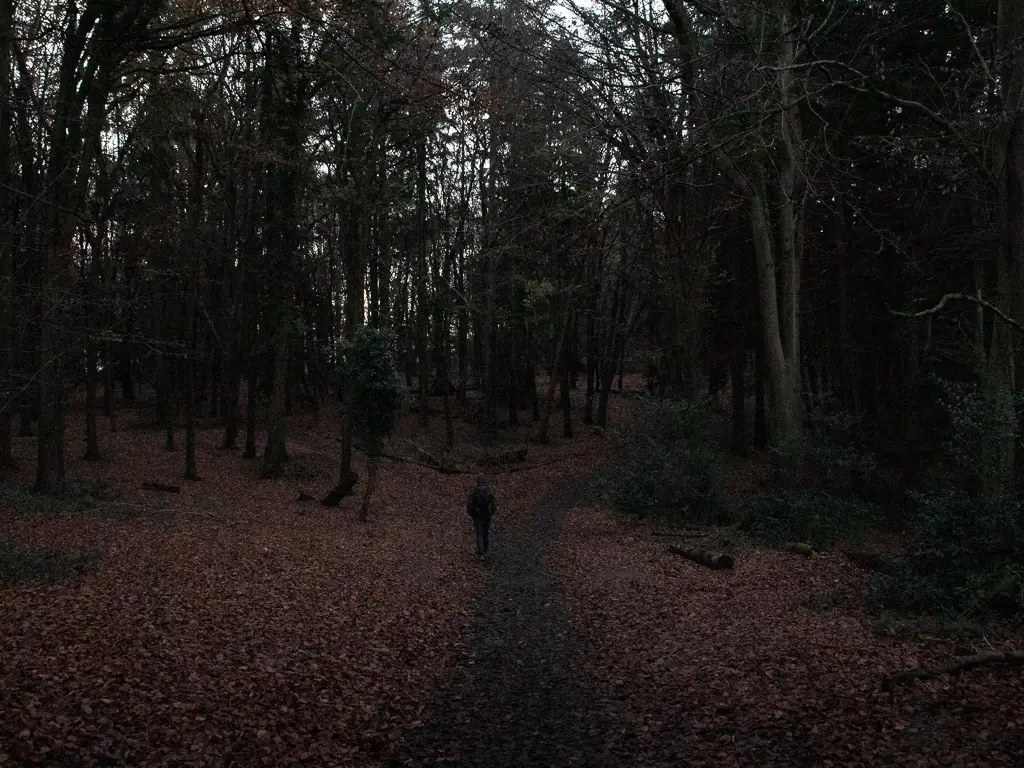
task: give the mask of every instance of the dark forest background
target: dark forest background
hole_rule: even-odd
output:
[[[256,458],[257,426],[268,432],[261,471],[271,477],[285,466],[289,415],[297,409],[341,409],[340,478],[352,472],[351,384],[341,372],[339,344],[364,325],[393,331],[395,357],[419,419],[429,419],[431,396],[468,410],[484,435],[536,421],[535,438],[546,442],[553,413],[565,436],[580,424],[608,428],[608,399],[626,374],[644,376],[651,424],[680,426],[645,437],[676,448],[705,434],[694,426],[708,411],[729,414],[732,452],[763,451],[778,468],[772,494],[740,517],[747,528],[793,525],[792,536],[811,537],[793,516],[832,531],[863,512],[861,506],[823,525],[824,493],[872,504],[871,526],[902,525],[922,544],[916,574],[992,565],[992,608],[1024,611],[1024,520],[1017,502],[1024,286],[1024,5],[1014,0],[583,0],[315,1],[0,0],[0,467],[13,466],[16,435],[38,440],[35,490],[53,494],[67,487],[65,421],[75,393],[85,392],[88,459],[104,456],[98,423],[136,401],[150,402],[170,448],[184,435],[183,473],[197,478],[195,430],[219,425],[224,445]],[[709,494],[711,466],[690,447],[623,468],[632,485],[618,498],[640,514]],[[666,501],[665,488],[681,478],[689,487]]]

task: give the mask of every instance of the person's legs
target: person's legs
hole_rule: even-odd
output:
[[[489,529],[491,521],[489,516],[482,521],[483,534],[482,538],[483,544],[483,551],[485,555],[489,546]]]
[[[482,519],[475,519],[474,524],[476,535],[476,553],[478,557],[484,554],[486,547],[486,522]]]

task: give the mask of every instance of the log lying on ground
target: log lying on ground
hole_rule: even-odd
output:
[[[984,652],[969,656],[960,657],[942,666],[931,668],[915,668],[895,673],[884,678],[882,682],[882,690],[888,692],[893,690],[897,685],[914,680],[924,680],[992,663],[1008,663],[1017,664],[1024,663],[1024,651],[1011,650],[1005,651]]]
[[[691,538],[704,538],[710,535],[707,531],[702,531],[682,530],[676,531],[660,531],[656,530],[651,532],[651,535],[657,537],[668,537]]]
[[[148,490],[171,493],[180,493],[180,487],[178,486],[155,482],[147,482],[142,482],[142,488]]]
[[[811,544],[799,542],[789,542],[783,546],[784,550],[795,554],[799,554],[805,557],[809,557],[815,553],[814,547]]]
[[[338,506],[342,498],[353,493],[354,487],[358,481],[360,475],[356,472],[352,471],[340,478],[339,483],[321,500],[321,505],[332,507]]]
[[[722,553],[716,553],[704,550],[674,545],[669,545],[669,551],[702,565],[714,569],[731,569],[733,566],[733,559],[731,555]]]
[[[883,572],[890,571],[899,564],[899,561],[877,553],[859,550],[841,549],[842,554],[853,563],[863,569],[874,572]]]

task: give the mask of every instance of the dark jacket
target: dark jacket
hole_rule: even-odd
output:
[[[475,520],[489,520],[495,510],[495,500],[493,492],[490,487],[477,485],[470,491],[467,502],[467,511],[470,517]]]

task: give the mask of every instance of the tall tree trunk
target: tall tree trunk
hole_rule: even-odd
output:
[[[357,330],[362,324],[365,311],[364,298],[364,266],[362,244],[359,238],[360,228],[356,222],[364,215],[362,208],[354,206],[350,209],[349,221],[350,232],[344,252],[344,266],[346,283],[344,336],[346,340],[353,341]],[[352,407],[353,390],[352,383],[347,376],[343,376],[340,387],[342,433],[341,456],[338,489],[346,488],[350,490],[353,484],[352,451],[353,430]]]
[[[16,466],[13,454],[13,414],[10,408],[0,406],[0,471],[12,469]]]
[[[204,120],[201,114],[197,116],[195,147],[189,209],[191,245],[188,252],[188,290],[186,312],[184,375],[185,437],[185,479],[192,481],[198,481],[196,450],[197,369],[199,364],[198,343],[198,316],[200,300],[200,277],[205,259],[201,249],[201,228],[203,215],[204,149]],[[214,387],[211,392],[211,416],[219,395]],[[212,358],[217,358],[219,351],[215,343]]]
[[[526,396],[529,400],[531,411],[531,421],[535,423],[539,421],[541,417],[540,411],[539,394],[536,378],[536,367],[534,355],[535,345],[533,324],[528,322],[526,326],[525,337],[525,353],[522,357],[524,366],[523,377]]]
[[[765,366],[763,348],[763,340],[759,339],[756,346],[755,359],[755,407],[753,433],[753,445],[759,448],[765,448],[768,444],[768,432],[766,406]]]
[[[999,208],[1001,233],[994,302],[1017,322],[1024,320],[1024,184],[1024,26],[1024,5],[1014,0],[1000,0],[998,12],[998,41],[1002,64],[1000,76],[1006,130],[999,136],[995,154],[995,174],[999,182]],[[987,394],[988,406],[998,425],[986,446],[983,483],[985,495],[998,496],[1009,491],[1015,484],[1017,429],[1014,396],[1016,390],[1015,363],[1019,339],[1007,323],[995,317],[992,330],[987,373]]]
[[[586,324],[586,384],[585,403],[583,421],[584,425],[592,425],[594,421],[594,405],[596,362],[596,322],[592,306],[588,312]]]
[[[426,426],[429,419],[428,404],[428,387],[430,363],[430,353],[428,337],[430,310],[428,303],[428,284],[426,212],[426,189],[427,185],[426,164],[426,138],[425,134],[418,139],[416,150],[417,177],[416,188],[417,194],[416,211],[417,233],[416,339],[419,416],[420,425]]]
[[[767,380],[768,408],[768,435],[771,446],[785,455],[789,461],[798,462],[799,458],[794,455],[801,432],[801,422],[799,410],[799,366],[796,327],[798,305],[795,294],[784,303],[777,288],[776,271],[777,267],[767,199],[767,190],[762,176],[753,184],[750,206],[758,275],[759,299]],[[782,257],[783,288],[789,292],[795,284],[793,258],[795,254],[787,252]],[[782,211],[780,217],[787,215]]]
[[[742,169],[738,163],[719,155],[718,161],[747,199],[755,254],[763,348],[767,379],[769,442],[791,475],[798,474],[801,466],[800,445],[802,422],[800,413],[799,312],[800,266],[802,254],[802,140],[797,89],[794,82],[794,64],[796,60],[796,32],[787,5],[782,4],[777,15],[778,28],[770,31],[778,51],[774,67],[765,70],[765,77],[773,78],[778,113],[766,119],[765,124],[771,131],[771,140],[780,150],[772,165],[778,172],[779,203],[773,215],[766,172],[770,162],[763,152],[744,157]]]
[[[489,129],[488,154],[488,168],[485,178],[481,179],[482,198],[481,202],[484,238],[484,314],[478,337],[481,345],[483,371],[484,405],[484,429],[486,433],[494,433],[497,429],[497,400],[495,368],[496,307],[497,268],[495,206],[495,192],[498,152],[496,131],[492,119]],[[481,164],[481,175],[484,171]],[[544,429],[546,440],[546,425]]]
[[[13,179],[11,143],[13,125],[11,83],[11,68],[14,37],[14,0],[0,0],[0,178]],[[14,272],[14,256],[15,224],[10,190],[6,182],[0,186],[0,338],[12,339],[16,337],[16,324]],[[13,383],[15,356],[8,343],[0,342],[0,470],[14,468],[12,428],[14,407],[16,401]]]
[[[561,382],[560,386],[561,404],[563,415],[563,438],[573,438],[571,394],[571,378],[570,365],[573,355],[564,355],[559,368]],[[569,336],[570,340],[569,347],[571,351],[575,345],[575,329],[569,329]]]
[[[256,436],[258,396],[257,388],[258,382],[257,373],[258,369],[254,352],[250,351],[248,355],[247,374],[246,419],[246,428],[245,445],[242,458],[253,459],[257,457],[257,445]]]
[[[468,305],[465,298],[463,281],[464,269],[464,261],[460,259],[460,264],[456,265],[456,276],[458,293],[456,323],[458,380],[457,401],[461,404],[465,404],[466,400],[468,369],[468,333],[469,329],[468,314]]]
[[[103,342],[103,410],[104,414],[110,421],[111,427],[111,431],[115,431],[114,426],[114,387],[115,385],[113,373],[113,343],[108,339]]]
[[[75,227],[86,198],[91,170],[100,148],[108,98],[117,78],[116,70],[128,31],[142,35],[162,4],[142,0],[123,2],[114,15],[102,0],[87,0],[80,9],[73,7],[65,19],[50,132],[45,190],[47,220],[40,255],[40,299],[37,308],[40,324],[38,353],[39,371],[39,425],[36,490],[55,493],[65,487],[64,439],[66,402],[65,359],[71,345],[68,336]]]
[[[97,461],[102,458],[99,447],[97,423],[98,415],[98,404],[97,389],[99,381],[99,374],[97,362],[98,355],[97,342],[90,338],[86,344],[87,367],[86,388],[86,450],[83,458],[87,461]]]
[[[373,492],[375,489],[379,465],[379,456],[377,450],[371,450],[367,458],[367,476],[363,491],[363,495],[360,507],[358,518],[359,522],[367,522],[369,514],[370,504]]]
[[[29,437],[33,436],[33,425],[35,421],[34,415],[38,409],[37,405],[39,395],[36,387],[29,387],[27,392],[23,398],[23,403],[19,411],[19,420],[18,437]]]
[[[731,352],[729,366],[732,412],[731,449],[732,453],[739,456],[744,456],[748,453],[745,403],[746,397],[744,378],[744,371],[746,360],[746,350],[742,344],[736,344]]]
[[[158,353],[157,364],[157,388],[158,414],[165,429],[166,440],[165,445],[165,451],[175,451],[174,432],[174,419],[175,413],[173,380],[168,352],[163,351]]]
[[[508,415],[507,422],[509,427],[515,427],[519,426],[518,411],[520,406],[519,373],[521,369],[519,362],[519,324],[521,316],[517,284],[515,256],[508,260],[509,277],[509,312],[507,340],[508,345],[507,364],[507,405]]]
[[[192,481],[198,481],[196,453],[196,433],[195,416],[196,404],[195,359],[196,355],[194,349],[188,352],[185,361],[185,384],[184,388],[185,420],[185,479]]]
[[[571,311],[567,309],[562,328],[557,337],[551,373],[549,377],[548,387],[538,431],[537,442],[543,444],[548,442],[550,419],[557,385],[559,380],[558,373],[562,367],[563,354],[567,336],[572,322]]]
[[[270,411],[268,415],[267,441],[264,452],[261,474],[266,478],[279,474],[288,458],[286,447],[286,391],[288,383],[287,370],[289,342],[289,319],[282,317],[272,343],[273,357],[273,376]],[[283,304],[282,312],[286,309]]]
[[[860,389],[857,383],[860,374],[859,353],[853,329],[854,323],[851,295],[850,258],[846,228],[847,214],[847,206],[843,200],[839,200],[837,204],[839,211],[835,244],[839,274],[837,307],[839,336],[837,351],[841,401],[844,407],[854,413],[859,413],[861,405]]]
[[[223,450],[234,450],[237,446],[238,427],[239,421],[241,372],[237,350],[233,350],[230,354],[227,368],[226,395],[225,407],[222,415],[224,426],[224,435],[219,448]],[[235,342],[231,342],[233,347]]]
[[[187,347],[184,360],[185,376],[183,397],[185,416],[185,479],[192,481],[198,481],[196,453],[196,426],[195,422],[196,410],[196,371],[198,363],[197,335],[198,293],[198,275],[194,270],[191,276],[192,285],[190,285],[187,311],[186,342]]]
[[[135,390],[132,372],[132,364],[131,345],[127,338],[118,343],[118,376],[122,392],[122,399],[127,403],[134,403],[135,399]]]

